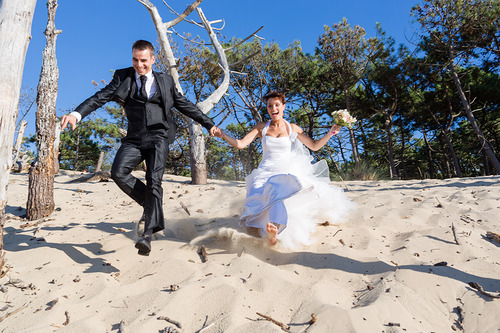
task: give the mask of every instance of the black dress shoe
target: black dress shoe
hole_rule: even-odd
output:
[[[142,237],[136,242],[135,246],[138,250],[138,254],[141,255],[148,256],[151,251],[151,237],[149,236],[144,236],[146,237]]]

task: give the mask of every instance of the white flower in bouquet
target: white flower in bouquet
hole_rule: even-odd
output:
[[[334,120],[337,125],[344,126],[350,128],[352,128],[353,124],[358,120],[356,118],[351,116],[347,110],[343,109],[344,110],[338,110],[333,112],[332,115]]]

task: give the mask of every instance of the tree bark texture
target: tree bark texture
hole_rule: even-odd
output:
[[[59,73],[55,51],[57,35],[62,32],[55,29],[55,15],[58,4],[56,0],[47,0],[48,18],[47,25],[45,33],[47,41],[43,54],[43,63],[37,90],[36,136],[37,156],[29,171],[29,181],[27,207],[26,208],[28,220],[35,220],[50,215],[53,211],[55,206],[54,201],[53,188],[55,169],[54,171],[55,162],[54,160],[55,152],[56,114],[55,110],[58,88],[58,81]]]
[[[31,37],[31,26],[37,0],[0,0],[0,108],[0,277],[5,267],[5,254],[3,250],[3,237],[5,218],[5,208],[7,204],[7,188],[12,161],[12,149],[22,78],[26,53]]]
[[[101,171],[101,169],[104,157],[104,153],[102,150],[99,155],[99,157],[96,167],[95,171],[97,174],[97,172]]]
[[[193,184],[207,184],[207,167],[205,153],[205,142],[201,125],[193,121],[192,121],[189,127],[190,137],[190,154],[191,176]]]
[[[20,125],[14,148],[13,154],[12,167],[13,169],[19,158],[21,150],[21,147],[25,130],[27,125],[27,123],[24,119],[20,124]]]
[[[55,134],[54,149],[54,174],[59,174],[59,149],[60,141],[61,127],[61,123],[57,121],[56,124]]]

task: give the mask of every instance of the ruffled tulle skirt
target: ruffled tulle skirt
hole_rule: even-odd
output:
[[[260,165],[246,179],[247,195],[240,221],[244,226],[259,228],[262,236],[266,236],[266,227],[268,222],[279,223],[278,239],[282,246],[289,248],[295,248],[313,243],[312,235],[317,224],[327,221],[331,223],[344,223],[349,213],[355,206],[346,196],[342,189],[331,185],[328,173],[328,165],[324,160],[315,164],[311,164],[312,156],[305,154],[290,154],[276,158],[264,158]]]

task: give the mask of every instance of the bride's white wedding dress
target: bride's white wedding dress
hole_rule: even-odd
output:
[[[289,123],[287,122],[289,136],[281,137],[266,136],[270,122],[268,122],[262,132],[263,157],[259,167],[246,177],[247,195],[240,220],[243,225],[260,229],[261,235],[266,235],[266,227],[268,222],[273,222],[279,224],[279,230],[278,239],[283,246],[291,248],[312,243],[311,236],[317,224],[327,221],[334,223],[343,222],[347,215],[353,208],[352,202],[347,199],[342,189],[330,185],[328,166],[325,160],[312,164],[312,157],[306,147],[298,140]]]

